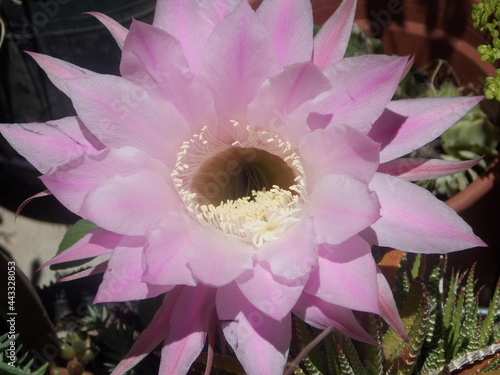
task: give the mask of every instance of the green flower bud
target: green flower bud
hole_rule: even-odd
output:
[[[62,343],[60,346],[60,353],[59,353],[61,357],[62,358],[66,360],[72,360],[75,355],[74,351],[71,345],[70,345],[66,343]]]

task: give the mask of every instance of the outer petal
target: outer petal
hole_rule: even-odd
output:
[[[216,108],[221,121],[230,120],[235,120],[246,123],[246,107],[255,96],[259,87],[269,77],[277,73],[279,65],[268,32],[247,1],[241,1],[234,11],[220,22],[207,42],[203,64],[200,74],[212,91],[216,104]]]
[[[97,274],[101,274],[105,272],[108,266],[108,261],[104,261],[95,266],[73,274],[63,277],[58,280],[58,282],[64,282],[71,281],[85,277],[86,277]]]
[[[293,313],[306,322],[316,328],[323,329],[332,326],[342,333],[359,341],[368,343],[374,345],[379,345],[363,328],[356,319],[351,309],[349,309],[325,302],[319,298],[305,293],[303,293],[294,308]]]
[[[146,234],[170,211],[177,208],[177,198],[173,193],[167,194],[171,187],[166,182],[164,178],[155,171],[147,170],[139,170],[125,176],[115,175],[104,181],[87,194],[79,212],[84,217],[102,227],[115,232],[133,235],[141,235]]]
[[[391,99],[399,83],[401,75],[405,68],[408,61],[408,57],[391,57],[383,55],[363,55],[343,59],[325,71],[325,75],[331,80],[333,87],[329,96],[317,104],[315,111],[324,114],[333,114],[331,125],[345,124],[365,133],[369,131],[372,125],[380,116]]]
[[[169,210],[176,210],[179,199],[173,190],[173,186],[166,178],[168,172],[161,163],[148,157],[134,149],[126,148],[118,150],[111,150],[107,149],[95,155],[84,155],[58,168],[41,178],[49,190],[69,209],[92,221],[101,227],[111,231],[130,235],[143,234]]]
[[[300,138],[311,131],[305,121],[309,113],[308,107],[304,108],[302,104],[315,98],[320,94],[331,88],[330,82],[314,64],[308,63],[300,63],[285,67],[281,72],[262,85],[256,97],[248,106],[248,113],[249,121],[253,126],[269,130],[276,134],[280,134],[287,140],[298,145]]]
[[[405,332],[404,324],[401,318],[399,313],[395,302],[393,293],[385,277],[379,269],[377,269],[377,273],[378,295],[380,311],[380,314],[393,329],[405,339],[407,339],[406,330]]]
[[[185,255],[188,259],[188,263],[195,277],[205,284],[218,287],[229,283],[232,281],[246,270],[251,269],[254,255],[254,250],[252,246],[238,239],[224,236],[221,232],[215,229],[200,227],[199,223],[192,223],[192,230],[190,233],[190,243]]]
[[[173,288],[169,286],[155,286],[149,285],[141,281],[143,272],[142,263],[142,255],[145,239],[141,238],[126,237],[113,252],[108,262],[108,266],[93,303],[130,301],[155,297]]]
[[[95,73],[65,61],[61,60],[45,55],[31,52],[27,52],[46,73],[48,77],[55,86],[68,96],[68,89],[65,81],[68,79],[77,78],[84,78],[95,74]]]
[[[316,296],[327,302],[354,310],[379,313],[377,278],[377,268],[372,256],[370,246],[357,235],[349,240],[337,246],[321,244],[319,253],[318,266],[311,275],[304,289],[306,293]]]
[[[478,163],[482,158],[478,158],[470,161],[450,161],[434,159],[406,158],[401,158],[384,163],[379,166],[378,172],[388,174],[405,180],[412,181],[429,179],[433,179],[457,173],[468,169]]]
[[[312,56],[313,38],[313,23],[311,3],[309,1],[297,0],[276,1],[270,0],[266,0],[257,8],[257,13],[267,28],[272,39],[277,55],[279,62],[283,66],[305,61],[311,61]]]
[[[251,303],[261,311],[276,320],[280,320],[288,315],[298,299],[307,280],[307,276],[293,280],[289,280],[273,276],[267,265],[257,264],[252,271],[247,271],[236,280],[239,289],[248,300]]]
[[[281,321],[274,320],[264,314],[245,298],[234,283],[217,290],[216,301],[218,316],[222,323],[224,336],[233,349],[248,375],[277,374],[282,374],[286,364],[291,336],[291,315],[289,314]]]
[[[162,29],[134,20],[124,46],[122,56],[120,68],[122,76],[132,81],[148,90],[156,93],[167,101],[174,104],[177,109],[189,123],[192,133],[198,133],[200,128],[204,125],[217,126],[213,100],[209,91],[203,83],[195,76],[189,72],[189,66],[179,41]]]
[[[51,169],[66,162],[71,159],[85,153],[92,153],[96,152],[104,146],[92,135],[78,118],[74,117],[69,117],[63,119],[42,123],[14,124],[0,124],[0,132],[12,146],[34,166],[42,173],[46,173]]]
[[[92,15],[96,18],[106,27],[113,37],[117,43],[120,48],[123,48],[124,42],[127,35],[128,31],[125,27],[111,18],[101,13],[97,12],[87,12],[86,14]]]
[[[345,53],[351,33],[356,6],[356,0],[344,0],[336,11],[322,27],[314,39],[314,45],[313,62],[323,70],[334,64],[342,59]]]
[[[153,22],[154,26],[161,28],[178,39],[181,43],[192,72],[197,73],[201,65],[206,44],[216,25],[238,4],[238,0],[198,1],[172,0],[170,1],[158,1]]]
[[[214,309],[215,295],[215,290],[200,285],[194,288],[188,287],[184,288],[176,303],[171,316],[169,327],[164,342],[161,357],[161,363],[159,371],[159,375],[183,375],[188,373],[191,366],[203,348],[208,328],[210,321],[211,313]]]
[[[285,278],[289,280],[293,280],[308,274],[317,264],[317,242],[310,218],[303,218],[300,222],[293,224],[284,234],[279,240],[266,242],[257,253],[258,261],[266,261],[269,265],[273,275]]]
[[[468,224],[460,218],[456,212],[437,199],[429,192],[411,183],[385,174],[377,173],[369,186],[378,194],[381,207],[381,218],[375,223],[363,235],[371,242],[383,246],[393,247],[405,251],[421,253],[445,253],[464,249],[476,246],[486,246],[486,244],[473,234],[472,230]]]
[[[65,82],[69,89],[69,95],[79,116],[94,135],[108,147],[135,147],[164,162],[173,167],[182,142],[190,138],[191,134],[185,120],[171,104],[160,98],[152,92],[121,77],[106,75],[94,74],[93,77],[69,80]]]
[[[132,347],[123,360],[115,368],[111,375],[121,375],[131,369],[158,346],[158,344],[164,340],[169,324],[173,309],[175,308],[177,300],[185,287],[177,287],[165,295],[163,303],[154,316],[151,322],[139,336],[135,341]]]
[[[426,98],[399,100],[390,102],[381,117],[376,121],[368,135],[374,140],[381,144],[381,152],[380,156],[381,162],[389,161],[405,155],[435,139],[462,117],[484,97],[457,97],[455,98]]]
[[[100,228],[97,228],[88,233],[81,239],[73,245],[59,254],[43,265],[45,267],[55,264],[71,261],[90,258],[111,253],[122,240],[124,235],[113,233]]]
[[[187,264],[187,260],[185,253],[189,243],[189,236],[188,225],[186,221],[183,217],[178,214],[176,215],[171,215],[163,222],[148,233],[148,243],[145,248],[144,253],[144,259],[145,271],[142,280],[148,283],[158,285],[197,285]]]
[[[118,150],[105,149],[98,153],[93,155],[82,155],[56,168],[52,171],[41,178],[44,183],[47,187],[64,205],[74,212],[80,210],[83,201],[88,192],[98,185],[101,181],[118,174],[124,175],[137,170],[148,166],[152,168],[155,165],[143,154],[133,149],[127,148]]]
[[[379,212],[380,208],[376,194],[370,191],[367,184],[354,179],[345,175],[326,175],[317,182],[310,193],[307,210],[313,218],[314,230],[320,243],[324,242],[332,244],[338,244],[347,240],[372,224],[380,217]]]
[[[378,166],[379,145],[363,134],[353,129],[346,127],[331,127],[327,129],[319,129],[305,136],[300,144],[299,153],[306,173],[308,186],[313,187],[320,178],[329,174],[347,175],[368,183],[371,179],[376,171]]]

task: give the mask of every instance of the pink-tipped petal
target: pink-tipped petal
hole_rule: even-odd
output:
[[[154,229],[148,233],[148,243],[145,248],[144,255],[145,271],[143,277],[143,281],[151,284],[160,285],[196,285],[196,281],[187,265],[188,261],[185,254],[187,248],[189,244],[189,234],[187,220],[178,214],[176,215],[169,215],[167,219],[161,223]]]
[[[142,255],[145,239],[138,237],[125,237],[121,242],[114,250],[108,262],[108,266],[104,274],[103,280],[95,297],[94,303],[131,301],[155,297],[172,289],[172,286],[158,286],[152,285],[142,282],[143,267],[142,264]]]
[[[395,302],[393,293],[390,286],[387,281],[385,277],[379,269],[377,269],[377,274],[378,296],[380,311],[380,315],[400,336],[406,340],[408,339],[403,322],[400,316]]]
[[[162,163],[148,157],[136,149],[128,148],[120,149],[106,149],[99,153],[92,155],[83,155],[41,177],[42,181],[53,194],[57,198],[71,210],[101,227],[111,231],[130,235],[143,234],[169,210],[176,210],[179,203],[179,196],[174,190],[173,184],[168,177],[169,172]]]
[[[66,80],[69,91],[69,95],[79,116],[94,135],[108,147],[135,147],[164,162],[169,166],[173,166],[178,152],[183,141],[190,138],[189,129],[184,119],[173,105],[160,98],[154,93],[123,78],[109,75],[94,74],[92,77]]]
[[[236,354],[240,362],[248,375],[277,374],[282,374],[287,360],[288,353],[291,336],[291,313],[279,321],[271,318],[264,314],[245,298],[236,285],[233,283],[217,290],[216,305],[224,336]]]
[[[165,295],[162,306],[158,310],[150,323],[139,336],[130,350],[122,361],[116,366],[111,375],[121,375],[130,370],[158,346],[164,339],[169,326],[171,316],[177,301],[184,287],[177,287]]]
[[[316,328],[323,329],[333,326],[342,333],[359,341],[374,345],[379,345],[362,327],[355,317],[351,309],[346,308],[326,302],[317,297],[303,293],[294,308],[293,313],[310,325]]]
[[[461,172],[470,168],[479,162],[483,158],[481,157],[476,159],[468,161],[449,161],[436,159],[404,158],[394,160],[381,164],[378,169],[378,172],[388,174],[404,180],[411,181],[434,179],[441,177],[450,175]]]
[[[317,266],[317,242],[310,218],[304,218],[293,225],[276,241],[267,241],[257,252],[257,256],[259,261],[267,262],[270,266],[272,274],[290,280],[294,280],[310,273],[313,268]]]
[[[254,255],[254,251],[252,246],[243,242],[240,239],[223,236],[217,229],[198,227],[193,225],[193,229],[190,234],[190,243],[186,252],[188,263],[195,277],[205,284],[218,287],[229,283],[232,281],[246,270],[251,269]]]
[[[356,236],[339,245],[330,245],[324,244],[320,245],[318,266],[312,273],[304,289],[306,293],[316,296],[327,302],[355,310],[375,313],[379,313],[377,278],[377,268],[369,244],[358,236]]]
[[[66,85],[66,79],[82,78],[94,75],[95,73],[86,69],[77,66],[68,62],[49,56],[32,52],[27,52],[46,73],[48,77],[55,86],[68,96],[68,88]]]
[[[260,19],[251,8],[247,1],[241,1],[234,11],[221,21],[207,41],[203,63],[200,72],[200,76],[208,85],[214,96],[217,111],[221,120],[236,120],[246,124],[246,110],[247,106],[255,96],[262,83],[269,77],[277,73],[279,65],[268,33]]]
[[[314,39],[314,44],[313,61],[319,68],[323,70],[343,59],[351,33],[356,6],[356,0],[344,0],[336,11],[322,27]]]
[[[101,143],[92,135],[78,118],[74,117],[68,117],[44,123],[10,124],[0,124],[0,132],[14,148],[42,173],[46,173],[55,167],[62,164],[71,159],[85,153],[93,153],[103,148]],[[37,144],[37,148],[32,146]]]
[[[132,235],[146,235],[159,222],[165,217],[168,211],[177,209],[178,199],[174,192],[168,193],[172,188],[165,180],[164,176],[160,175],[155,171],[145,169],[132,172],[127,175],[118,175],[110,177],[88,192],[79,211],[81,215],[101,227],[114,232]]]
[[[269,130],[284,137],[289,141],[298,144],[301,138],[311,131],[305,121],[309,113],[308,108],[301,105],[315,98],[320,94],[331,88],[330,82],[318,68],[310,62],[306,62],[285,67],[281,72],[262,85],[256,97],[248,106],[248,118],[250,123],[256,127]]]
[[[200,79],[189,72],[189,66],[179,41],[162,29],[134,20],[123,49],[120,69],[122,76],[145,88],[156,93],[167,101],[173,104],[190,125],[192,133],[199,133],[199,129],[204,125],[217,126],[213,100],[210,93]]]
[[[166,31],[180,41],[192,72],[196,74],[199,70],[202,62],[206,44],[208,39],[216,26],[224,17],[236,7],[238,0],[200,1],[170,0],[172,1],[158,1],[157,3],[153,25]]]
[[[313,22],[311,5],[310,1],[296,0],[277,1],[271,0],[266,0],[257,8],[257,13],[268,30],[273,42],[279,62],[283,66],[289,65],[300,62],[311,61],[313,44]]]
[[[347,175],[368,183],[377,169],[378,165],[379,145],[363,134],[353,129],[346,127],[331,127],[327,129],[319,129],[303,137],[299,149],[302,163],[306,172],[308,185],[311,189],[321,177],[330,174]]]
[[[413,65],[415,59],[414,55],[411,55],[409,58],[404,70],[403,71],[400,79],[403,80],[403,79],[410,70]]]
[[[113,233],[100,228],[96,228],[87,234],[73,245],[56,256],[46,263],[41,267],[46,267],[55,264],[84,259],[91,258],[111,253],[118,245],[124,237],[124,235]]]
[[[390,101],[399,83],[401,75],[405,68],[408,61],[408,57],[393,57],[382,55],[362,55],[343,59],[324,72],[332,83],[333,87],[328,96],[317,104],[314,111],[324,114],[333,114],[331,125],[345,124],[367,134],[374,122],[379,118]],[[356,79],[353,79],[353,72],[356,72]]]
[[[370,191],[367,184],[345,175],[326,175],[319,180],[314,186],[310,194],[308,202],[308,211],[313,218],[314,230],[320,243],[324,242],[332,244],[339,244],[347,240],[372,224],[380,217],[379,212],[380,206],[376,194]]]
[[[127,36],[128,30],[123,26],[119,23],[104,14],[97,12],[87,12],[84,14],[88,14],[93,16],[103,24],[108,30],[111,34],[115,40],[118,46],[122,49]]]
[[[200,353],[204,346],[208,329],[209,329],[210,318],[215,307],[215,290],[201,285],[193,288],[189,287],[184,288],[181,294],[177,300],[170,319],[170,324],[163,343],[159,375],[183,375],[188,373],[191,366]]]
[[[68,276],[63,277],[58,280],[60,282],[64,282],[71,281],[86,277],[97,274],[100,274],[105,272],[108,266],[108,261],[105,261],[93,267],[87,269],[83,271],[77,272]]]
[[[461,250],[477,246],[487,246],[472,231],[471,227],[452,209],[436,199],[430,192],[411,183],[385,174],[376,173],[369,187],[376,192],[381,206],[381,218],[362,235],[368,240],[381,246],[389,246],[405,251],[420,253],[443,253]]]
[[[483,99],[483,97],[456,97],[454,98],[426,98],[398,100],[390,102],[381,117],[374,123],[369,135],[372,139],[381,144],[381,150],[380,159],[381,163],[395,159],[405,155],[430,142],[439,136],[456,122]]]
[[[252,271],[247,271],[236,280],[238,287],[245,297],[257,308],[275,320],[280,320],[289,314],[299,297],[307,280],[307,276],[291,280],[284,279],[272,275],[267,265],[258,263]]]

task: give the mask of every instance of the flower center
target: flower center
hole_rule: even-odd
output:
[[[272,133],[247,126],[243,128],[237,121],[232,123],[238,129],[237,140],[227,146],[211,136],[205,126],[199,134],[193,136],[191,140],[184,142],[178,155],[176,165],[172,175],[176,187],[187,208],[197,220],[203,224],[220,230],[228,235],[238,237],[259,247],[266,241],[276,240],[285,232],[288,227],[299,220],[302,205],[306,195],[304,172],[299,156],[295,153],[291,145]]]

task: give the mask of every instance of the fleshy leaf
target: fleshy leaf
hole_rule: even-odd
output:
[[[419,355],[422,347],[429,323],[428,320],[430,311],[430,307],[428,303],[428,294],[425,287],[422,283],[414,281],[400,311],[404,325],[410,341],[407,344],[394,330],[390,329],[385,336],[382,344],[384,348],[385,355],[392,368],[398,368],[398,374],[410,374],[412,369],[416,364],[416,359]]]

